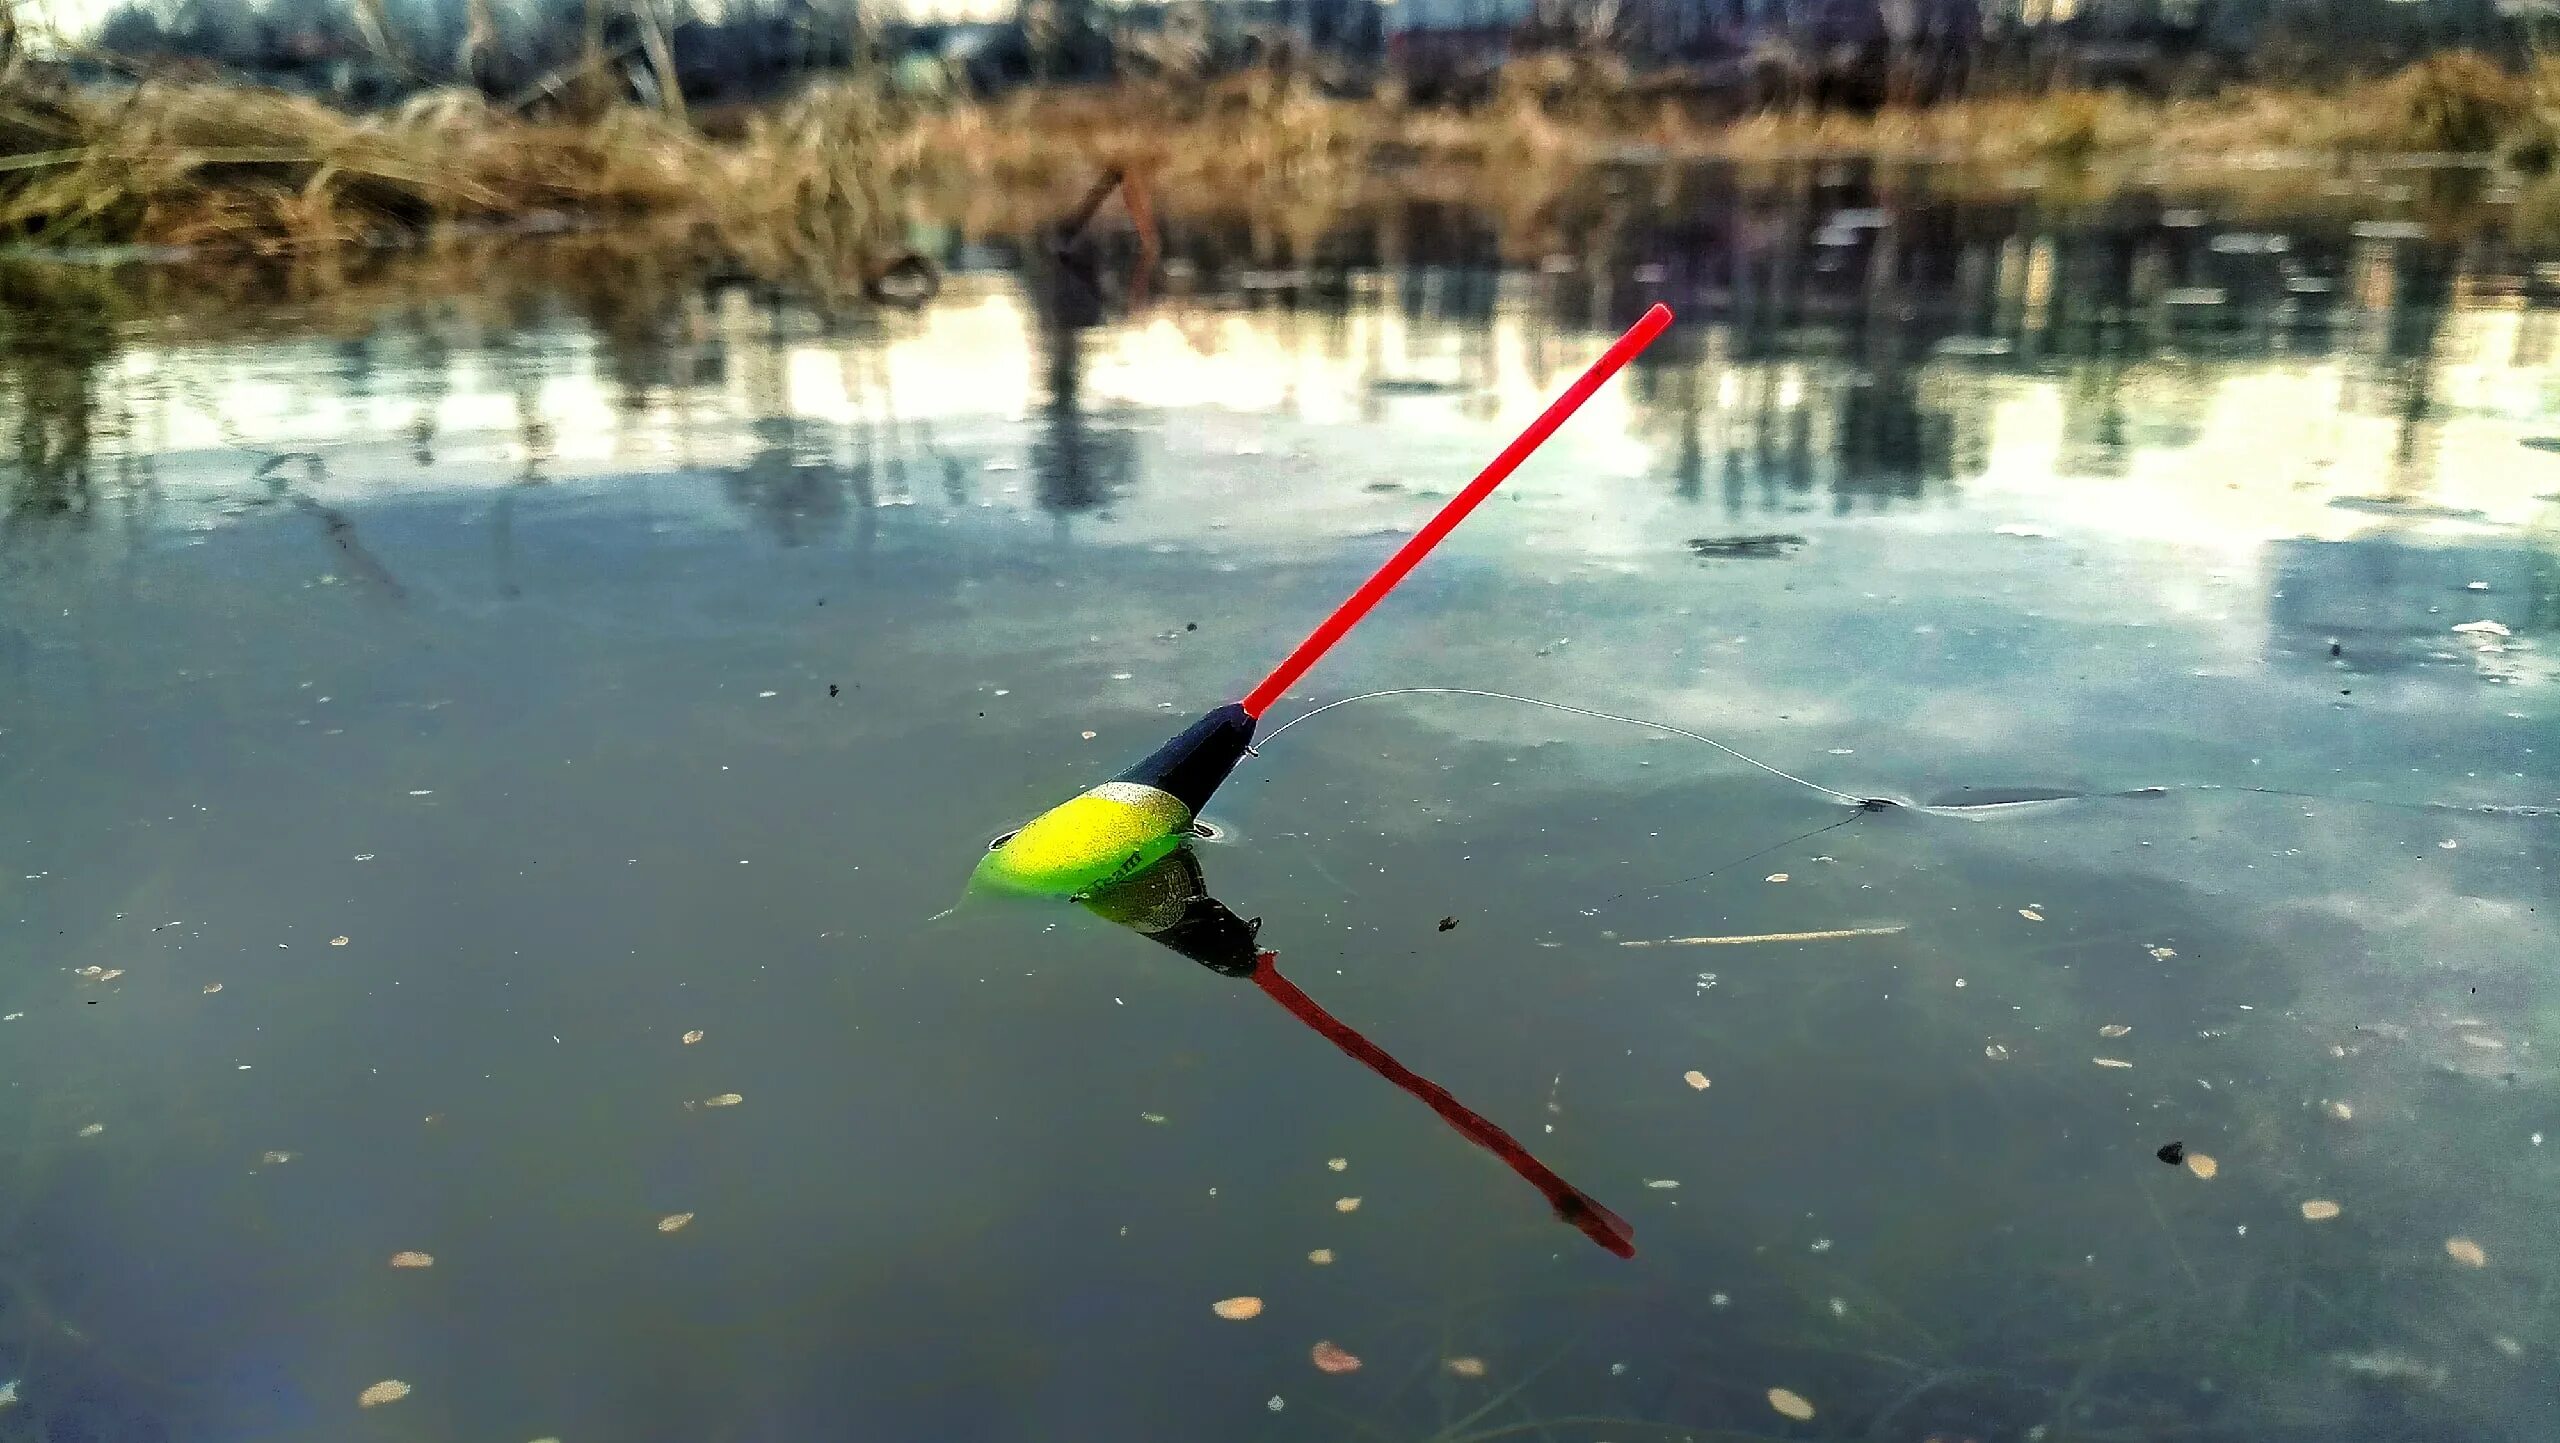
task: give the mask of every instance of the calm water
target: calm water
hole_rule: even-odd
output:
[[[535,289],[363,310],[275,300],[246,338],[166,321],[115,277],[12,271],[5,376],[14,505],[0,536],[0,1414],[5,1440],[1514,1439],[2545,1439],[2553,1430],[2560,1118],[2554,637],[2560,582],[2560,278],[2497,245],[2319,216],[2239,228],[2137,197],[2067,215],[1805,189],[1703,196],[1543,265],[1458,216],[1404,216],[1295,255],[1190,236],[1152,300],[976,251],[927,308],[830,320],[740,287],[682,286],[619,316]],[[1488,1154],[1244,982],[1073,907],[952,902],[983,844],[1238,692],[1653,299],[1684,319],[1278,710],[1404,685],[1497,689],[1678,724],[1845,793],[1937,805],[1861,813],[1691,741],[1490,699],[1407,695],[1336,710],[1274,742],[1221,793],[1198,866],[1307,995],[1634,1225],[1632,1261],[1595,1248]]]

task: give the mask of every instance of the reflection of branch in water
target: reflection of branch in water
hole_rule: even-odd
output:
[[[324,538],[334,547],[348,571],[393,600],[405,599],[405,588],[360,541],[350,517],[297,491],[280,471],[288,462],[301,461],[313,485],[326,478],[325,463],[313,452],[293,452],[270,456],[252,477],[266,483],[272,499],[282,500],[319,522]]]
[[[1162,943],[1224,975],[1246,977],[1296,1019],[1433,1110],[1458,1134],[1493,1154],[1542,1194],[1558,1216],[1608,1251],[1622,1257],[1634,1256],[1631,1225],[1538,1161],[1515,1138],[1403,1064],[1328,1012],[1278,971],[1278,954],[1258,948],[1259,918],[1248,922],[1208,895],[1198,858],[1186,845],[1144,871],[1083,901],[1087,909]]]

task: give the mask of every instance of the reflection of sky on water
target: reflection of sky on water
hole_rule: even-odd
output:
[[[1630,236],[1606,273],[1391,265],[1317,283],[1214,270],[1141,318],[1082,326],[1041,280],[965,274],[923,312],[836,322],[719,291],[608,343],[542,309],[520,330],[387,323],[353,341],[100,349],[91,383],[13,351],[7,404],[89,394],[86,471],[0,523],[0,746],[12,903],[0,1003],[0,1237],[1,1367],[38,1437],[777,1437],[1216,1436],[1433,1438],[1487,1398],[1436,1360],[1479,1355],[1519,1407],[1475,1424],[1585,1443],[1666,1427],[1768,1432],[1778,1385],[1848,1436],[2319,1438],[2536,1440],[2550,1368],[2552,1041],[2551,822],[2464,808],[2560,802],[2550,749],[2556,454],[2539,449],[2553,348],[2533,273],[2309,234],[2283,251],[2150,223],[2093,236],[1924,206],[1895,227],[1803,202],[1706,235]],[[1652,294],[1689,317],[1281,708],[1383,686],[1484,686],[1681,723],[1833,787],[1922,799],[2165,786],[2164,795],[1864,817],[1686,741],[1476,698],[1394,697],[1330,712],[1250,758],[1217,802],[1216,888],[1315,996],[1636,1224],[1636,1263],[1600,1256],[1419,1108],[1230,984],[1072,911],[940,910],[987,836],[1122,764],[1268,663]],[[1620,941],[1890,926],[1858,941],[1625,950]],[[1783,555],[1701,559],[1692,537],[1792,533]],[[2222,1161],[2212,1183],[2151,1160],[2171,1137]],[[1312,1371],[1318,1338],[1370,1360],[1347,1379]],[[1216,1322],[1208,1304],[1244,1292],[1270,1304],[1253,1325]],[[415,1395],[360,1414],[356,1392],[390,1376]]]

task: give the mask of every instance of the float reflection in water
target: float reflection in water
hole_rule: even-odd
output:
[[[1605,1249],[1623,1259],[1635,1256],[1631,1225],[1539,1161],[1505,1131],[1463,1105],[1440,1086],[1418,1075],[1323,1008],[1278,971],[1278,954],[1259,946],[1260,919],[1245,920],[1209,894],[1198,855],[1186,844],[1079,901],[1089,911],[1150,938],[1223,975],[1247,979],[1290,1014],[1339,1048],[1426,1104],[1458,1133],[1496,1156],[1543,1195],[1558,1216]]]

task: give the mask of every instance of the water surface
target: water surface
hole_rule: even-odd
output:
[[[0,1439],[1541,1438],[2543,1438],[2555,1357],[2553,892],[2560,473],[2551,276],[2502,244],[2316,215],[2240,228],[2142,196],[2074,213],[1804,187],[1692,197],[1581,258],[1506,266],[1489,227],[1425,211],[1250,261],[1217,236],[1182,237],[1154,298],[974,249],[924,310],[826,317],[746,286],[685,285],[620,314],[535,287],[354,312],[279,300],[240,331],[168,324],[105,278],[43,267],[12,280],[6,397],[18,455],[0,548],[0,1140]],[[1683,319],[1278,710],[1414,685],[1500,690],[1665,721],[1887,810],[1860,811],[1687,740],[1489,699],[1411,695],[1347,705],[1277,740],[1220,794],[1200,870],[1309,996],[1633,1224],[1632,1261],[1596,1249],[1490,1157],[1259,993],[1074,907],[951,903],[981,846],[1244,688],[1645,305]],[[1816,940],[1626,946],[1831,931]]]

